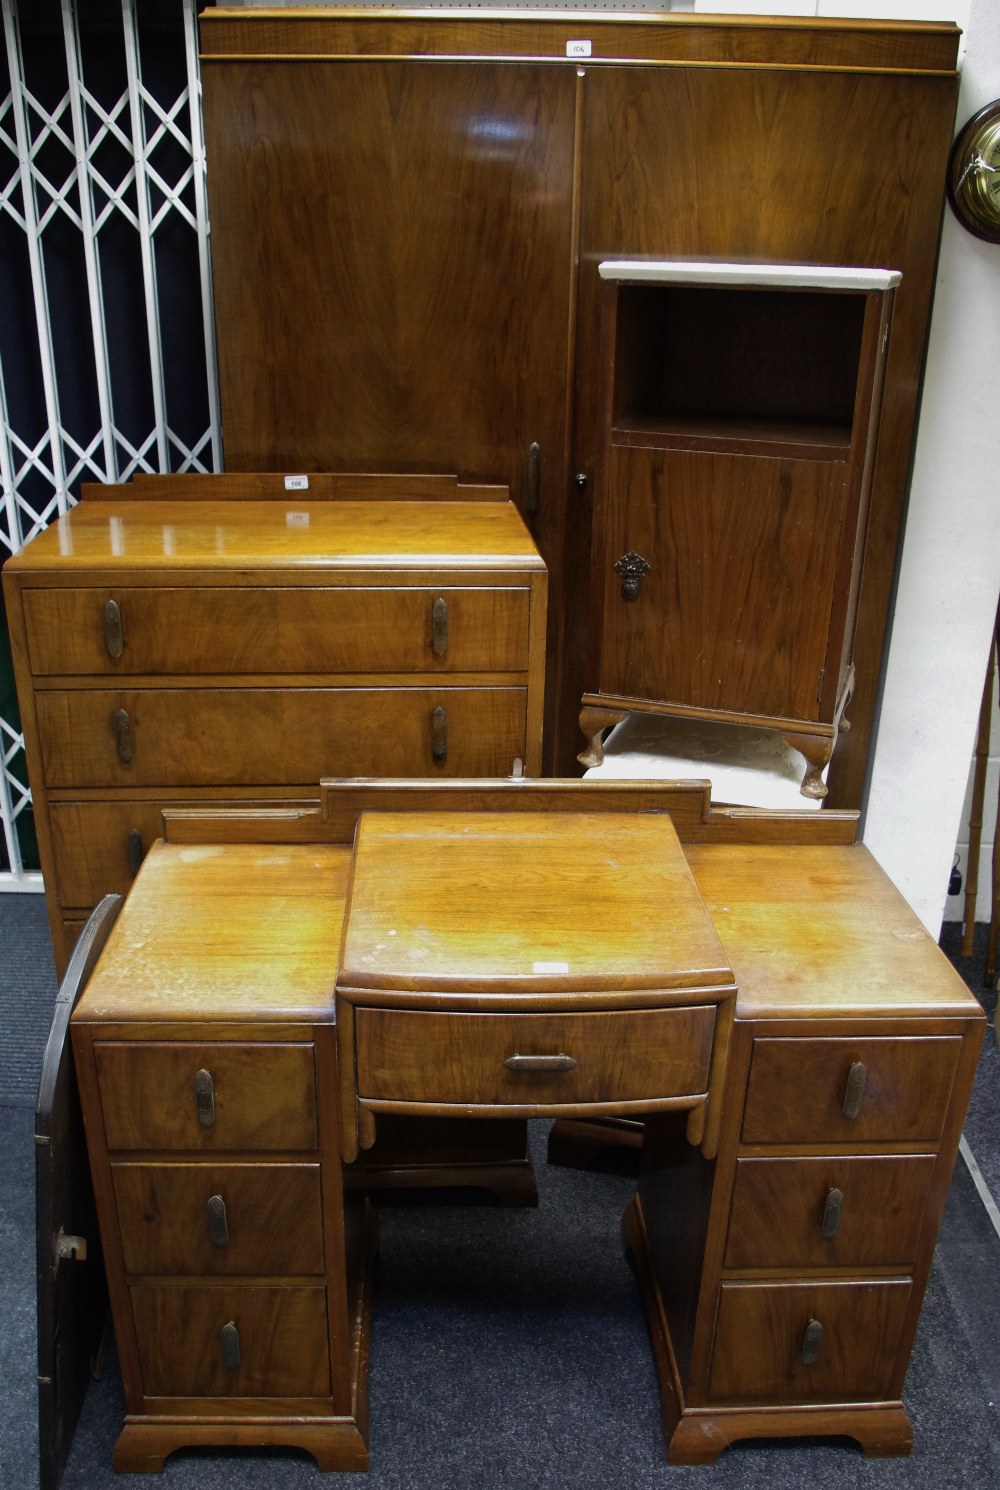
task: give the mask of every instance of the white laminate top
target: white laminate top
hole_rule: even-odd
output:
[[[723,285],[778,288],[883,291],[893,288],[901,282],[901,272],[892,269],[843,266],[702,261],[624,259],[602,261],[599,265],[600,278],[613,281],[674,284]]]

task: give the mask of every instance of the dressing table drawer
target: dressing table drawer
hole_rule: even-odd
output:
[[[857,1157],[848,1155],[816,1157],[763,1158],[739,1157],[723,1265],[733,1269],[893,1267],[908,1271],[913,1264],[937,1156],[923,1155]]]
[[[95,1041],[94,1046],[107,1144],[110,1150],[311,1150],[317,1147],[316,1094],[312,1043],[206,1043],[118,1041]]]
[[[462,1013],[363,1008],[356,1009],[358,1096],[363,1101],[518,1108],[570,1106],[645,1101],[651,1105],[677,1097],[695,1096],[707,1092],[716,1005],[579,1013]]]
[[[111,1169],[126,1271],[130,1274],[190,1275],[249,1274],[309,1275],[324,1272],[321,1181],[319,1164],[242,1163],[225,1165],[181,1162],[140,1163],[113,1161]]]
[[[913,1287],[910,1278],[881,1281],[729,1283],[721,1287],[708,1399],[735,1404],[876,1401],[890,1399],[899,1344]]]
[[[171,1285],[145,1284],[131,1289],[131,1302],[141,1364],[143,1387],[147,1398],[198,1398],[200,1411],[211,1411],[211,1398],[251,1397],[329,1399],[331,1392],[326,1296],[324,1286]]]
[[[959,1036],[824,1038],[760,1038],[754,1041],[742,1131],[743,1143],[854,1144],[866,1142],[936,1143],[940,1137],[948,1108],[962,1044]]]

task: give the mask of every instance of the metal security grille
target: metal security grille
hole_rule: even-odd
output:
[[[0,560],[73,505],[83,481],[126,481],[137,471],[170,472],[221,469],[195,0],[2,0],[9,89],[0,106],[0,477]],[[5,621],[0,644],[0,820],[0,888],[35,888],[38,884],[28,788]]]

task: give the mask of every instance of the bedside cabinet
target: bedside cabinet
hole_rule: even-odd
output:
[[[290,1445],[309,1451],[323,1468],[362,1469],[367,1465],[366,1380],[374,1222],[366,1201],[343,1196],[336,1119],[337,1066],[330,987],[337,954],[350,850],[344,847],[209,850],[178,855],[158,844],[143,866],[138,895],[130,897],[73,1017],[73,1041],[126,1399],[126,1422],[115,1449],[116,1469],[158,1470],[173,1448],[197,1444]],[[206,938],[206,914],[218,926],[215,938]]]
[[[525,526],[500,488],[455,488],[449,500],[393,500],[394,478],[380,478],[385,498],[310,500],[308,491],[268,500],[183,499],[235,478],[176,478],[124,488],[90,488],[84,501],[7,562],[4,579],[28,764],[57,965],[62,968],[88,911],[105,892],[125,892],[168,804],[313,799],[321,776],[507,776],[520,760],[527,775],[540,772],[544,674],[546,573]],[[473,501],[462,492],[492,492]]]

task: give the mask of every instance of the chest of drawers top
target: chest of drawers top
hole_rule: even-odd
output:
[[[544,565],[513,503],[503,500],[433,502],[383,499],[354,501],[86,500],[58,519],[8,563],[14,573],[77,576],[93,570],[124,576],[133,571],[154,571],[158,577],[176,579],[188,570],[210,571],[214,582],[242,582],[250,573],[287,579],[290,570],[307,583],[313,571],[438,571],[449,572],[544,571]]]

